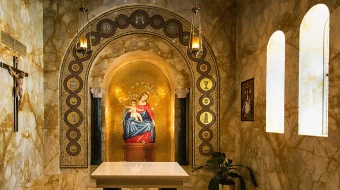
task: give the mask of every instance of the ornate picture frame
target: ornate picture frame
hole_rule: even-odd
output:
[[[241,121],[254,121],[254,78],[241,82]]]

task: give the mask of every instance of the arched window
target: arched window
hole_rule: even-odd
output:
[[[328,120],[328,73],[329,51],[329,11],[326,5],[322,4],[318,4],[311,8],[304,17],[300,27],[300,42],[299,65],[299,135],[323,136],[327,136]]]
[[[285,68],[285,34],[281,31],[276,31],[271,37],[268,43],[267,48],[267,62],[266,85],[266,132],[284,133],[284,104]]]

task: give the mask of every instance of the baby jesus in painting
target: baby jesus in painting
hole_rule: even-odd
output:
[[[137,105],[137,100],[133,99],[131,101],[131,106],[126,106],[126,108],[129,108],[130,116],[134,118],[137,122],[139,119],[142,123],[143,121],[142,116],[136,111],[144,111],[142,110],[138,108],[137,109],[136,103]]]

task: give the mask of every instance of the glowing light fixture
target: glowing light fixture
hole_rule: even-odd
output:
[[[77,39],[76,50],[80,55],[85,56],[92,51],[92,49],[91,51],[92,45],[91,40],[89,40],[89,35],[87,36],[85,35],[89,34],[89,27],[85,28],[85,26],[89,24],[88,14],[88,10],[89,9],[85,8],[84,4],[82,5],[84,6],[79,9],[81,13],[80,16],[81,27],[77,32]]]
[[[200,13],[200,8],[197,3],[197,0],[196,1],[195,6],[196,7],[192,8],[193,15],[192,20],[190,33],[189,48],[190,53],[194,55],[196,58],[202,55],[203,53],[202,36],[202,32],[200,18],[199,11]],[[194,29],[197,28],[197,30]]]

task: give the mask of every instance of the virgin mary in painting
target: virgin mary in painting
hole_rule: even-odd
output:
[[[147,92],[143,92],[140,96],[135,109],[133,105],[131,106],[133,107],[127,107],[129,108],[125,110],[122,123],[123,123],[123,138],[125,143],[154,143],[155,141],[155,127],[154,116],[150,106],[147,102],[149,98],[149,94]],[[138,117],[132,116],[136,114],[140,115],[142,119],[138,119]],[[134,111],[138,112],[134,114],[133,113]]]

